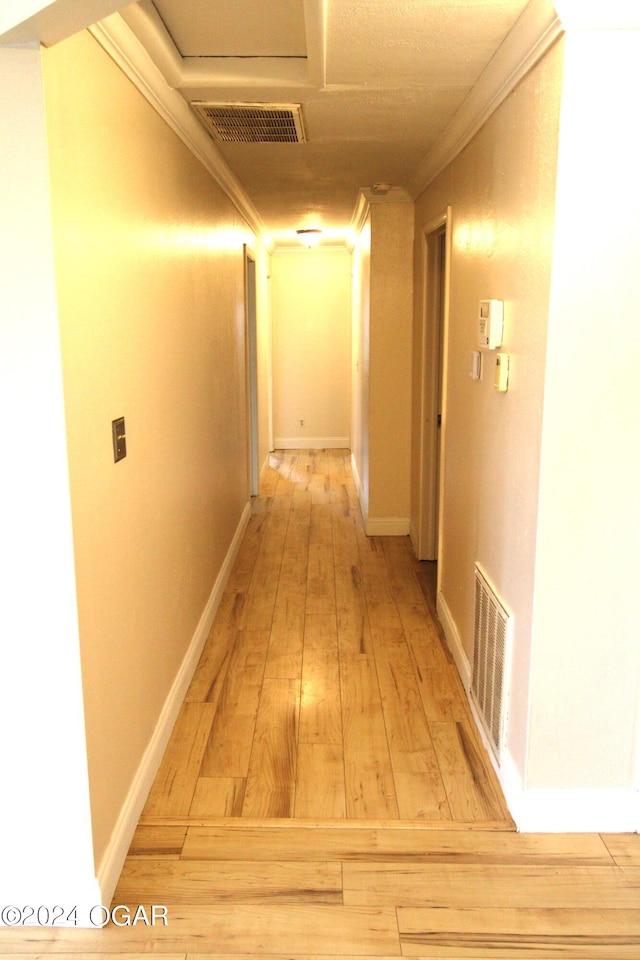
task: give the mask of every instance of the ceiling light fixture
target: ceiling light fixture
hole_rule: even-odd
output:
[[[388,182],[379,182],[374,184],[373,184],[371,189],[373,194],[380,195],[385,195],[391,190],[392,184]]]
[[[296,234],[303,244],[309,248],[316,246],[321,241],[322,231],[318,228],[304,228],[296,230]]]

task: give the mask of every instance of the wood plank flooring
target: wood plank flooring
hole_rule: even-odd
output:
[[[168,925],[107,926],[99,930],[0,927],[0,956],[117,957],[132,960],[154,953],[168,960],[322,960],[359,957],[640,959],[640,837],[636,835],[521,835],[514,830],[490,764],[475,731],[460,682],[433,615],[432,566],[416,563],[404,538],[365,538],[346,451],[322,451],[274,455],[210,635],[135,835],[115,895],[114,904],[166,906]]]
[[[296,820],[249,821],[239,818],[202,826],[139,826],[113,902],[128,905],[132,916],[137,905],[164,904],[168,925],[107,926],[99,930],[0,927],[0,956],[117,957],[134,960],[153,953],[172,960],[253,960],[267,956],[273,960],[321,960],[369,957],[478,958],[558,958],[626,960],[640,957],[640,836],[528,835],[461,826],[436,829],[389,823],[376,827],[350,822],[329,825]]]
[[[474,728],[460,682],[435,622],[425,566],[414,560],[407,537],[369,538],[365,536],[347,451],[322,451],[273,454],[242,546],[219,611],[142,818],[144,824],[166,820],[225,817],[470,822],[512,827],[494,773]]]

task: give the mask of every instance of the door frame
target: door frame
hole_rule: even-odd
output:
[[[259,440],[258,417],[258,362],[257,317],[256,259],[245,243],[244,250],[245,331],[246,353],[247,424],[249,489],[250,496],[256,496],[259,491]]]
[[[422,230],[422,256],[423,274],[422,297],[422,347],[420,365],[419,497],[418,506],[416,556],[422,560],[442,559],[442,515],[446,437],[447,368],[450,282],[452,207],[448,205],[442,213],[425,224]],[[444,234],[444,264],[441,259],[442,249],[438,239]],[[438,593],[440,586],[440,564],[437,585]],[[442,417],[438,428],[438,415]]]

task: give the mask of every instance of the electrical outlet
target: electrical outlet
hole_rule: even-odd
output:
[[[304,427],[305,423],[304,419],[300,419],[299,421],[299,425],[302,427]]]

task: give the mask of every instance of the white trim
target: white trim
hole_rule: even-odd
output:
[[[158,113],[206,168],[246,220],[250,228],[260,235],[265,232],[265,226],[258,212],[238,180],[185,100],[177,91],[169,87],[162,73],[154,64],[146,50],[119,14],[115,14],[89,28],[92,35]]]
[[[151,739],[143,756],[119,815],[106,851],[98,870],[98,881],[104,905],[111,902],[131,841],[147,797],[160,764],[174,725],[213,622],[251,514],[251,504],[247,502],[231,543],[185,656],[166,699]]]
[[[531,0],[518,20],[434,146],[426,156],[411,179],[409,186],[413,199],[417,198],[429,185],[463,149],[529,70],[538,62],[562,32],[562,25],[550,0]]]
[[[422,344],[420,363],[420,417],[418,497],[418,512],[416,532],[416,556],[421,560],[442,559],[442,537],[445,463],[447,372],[452,234],[452,208],[450,204],[440,214],[422,226],[422,284],[420,293]],[[433,245],[443,230],[445,243],[444,260],[435,279]],[[439,286],[440,310],[435,306],[432,287]],[[441,418],[441,427],[435,426],[438,413]]]
[[[410,521],[408,517],[405,518],[391,517],[374,518],[368,517],[366,521],[365,528],[367,536],[404,536],[409,535],[410,527]]]
[[[304,450],[317,449],[348,449],[350,446],[350,440],[348,436],[330,436],[328,437],[288,437],[290,438],[276,437],[274,440],[274,450],[280,449],[285,450],[300,449]]]
[[[358,236],[362,230],[369,214],[371,204],[382,203],[409,203],[413,202],[413,197],[406,189],[399,187],[393,187],[385,194],[377,194],[369,187],[360,187],[350,225],[350,230],[354,236]]]
[[[637,793],[633,788],[533,789],[524,789],[521,777],[507,748],[502,751],[501,767],[498,771],[507,806],[520,832],[551,832],[572,833],[587,832],[604,833],[637,832]]]
[[[413,520],[414,519],[410,519],[409,531],[409,535],[412,547],[417,558],[418,555],[418,536],[417,529]]]
[[[368,200],[361,188],[358,195],[350,224],[350,229],[357,238],[364,227],[368,217],[370,209],[370,205]]]
[[[300,256],[312,256],[316,253],[327,254],[339,254],[344,256],[345,250],[351,250],[350,242],[348,236],[329,236],[325,240],[324,235],[330,232],[323,230],[323,238],[319,244],[311,248],[303,245],[298,237],[279,238],[278,234],[272,235],[273,247],[270,252],[272,257],[299,255]]]
[[[448,646],[453,656],[466,692],[470,691],[472,673],[470,664],[463,647],[458,630],[443,593],[439,591],[437,597],[437,613],[444,631]]]
[[[363,521],[366,526],[368,509],[368,501],[365,490],[362,483],[354,453],[352,451],[351,456],[351,469],[356,488],[360,510]]]

